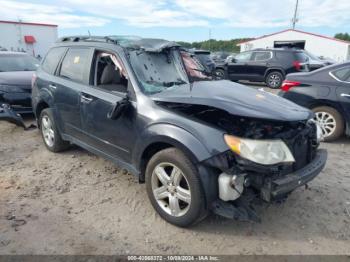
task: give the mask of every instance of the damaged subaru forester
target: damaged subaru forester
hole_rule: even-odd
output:
[[[225,80],[216,80],[195,57],[176,43],[163,40],[116,36],[112,37],[74,36],[61,38],[49,51],[33,78],[32,104],[45,145],[51,152],[59,152],[74,144],[112,161],[117,165],[136,175],[141,183],[145,183],[150,202],[162,218],[175,225],[183,227],[191,225],[203,219],[210,212],[232,219],[260,221],[254,205],[256,199],[262,202],[272,202],[284,200],[292,191],[314,179],[326,165],[327,151],[318,148],[322,137],[312,112],[284,99],[269,93]]]

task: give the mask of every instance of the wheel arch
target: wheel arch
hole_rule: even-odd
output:
[[[284,76],[282,77],[286,77],[286,73],[284,69],[283,68],[275,67],[271,67],[273,68],[268,68],[265,72],[264,78],[266,78],[268,74],[275,71],[279,72]]]
[[[175,147],[181,150],[195,164],[209,158],[211,155],[205,146],[196,138],[192,134],[185,130],[181,128],[172,125],[166,124],[162,124],[153,126],[145,131],[140,137],[136,143],[136,145],[140,145],[134,150],[133,159],[134,165],[137,166],[140,171],[140,182],[144,182],[145,172],[146,167],[148,162],[153,155],[161,150],[171,147]]]

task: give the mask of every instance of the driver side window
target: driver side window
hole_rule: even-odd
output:
[[[242,53],[241,53],[235,56],[235,60],[238,62],[245,62],[250,60],[252,55],[252,52],[244,52]]]
[[[94,70],[93,85],[99,88],[110,92],[114,92],[127,93],[129,80],[126,70],[119,58],[114,54],[102,51],[95,51],[95,59]]]

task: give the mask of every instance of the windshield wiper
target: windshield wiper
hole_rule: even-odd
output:
[[[178,80],[178,81],[165,82],[161,83],[164,85],[162,86],[169,87],[176,85],[179,85],[186,84],[186,82],[182,80]]]

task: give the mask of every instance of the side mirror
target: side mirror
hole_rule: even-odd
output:
[[[110,112],[107,115],[108,118],[114,120],[114,119],[118,119],[129,105],[130,103],[128,96],[126,96],[121,100],[115,103],[112,108]]]
[[[232,63],[236,63],[237,62],[236,58],[232,58],[231,61]]]

